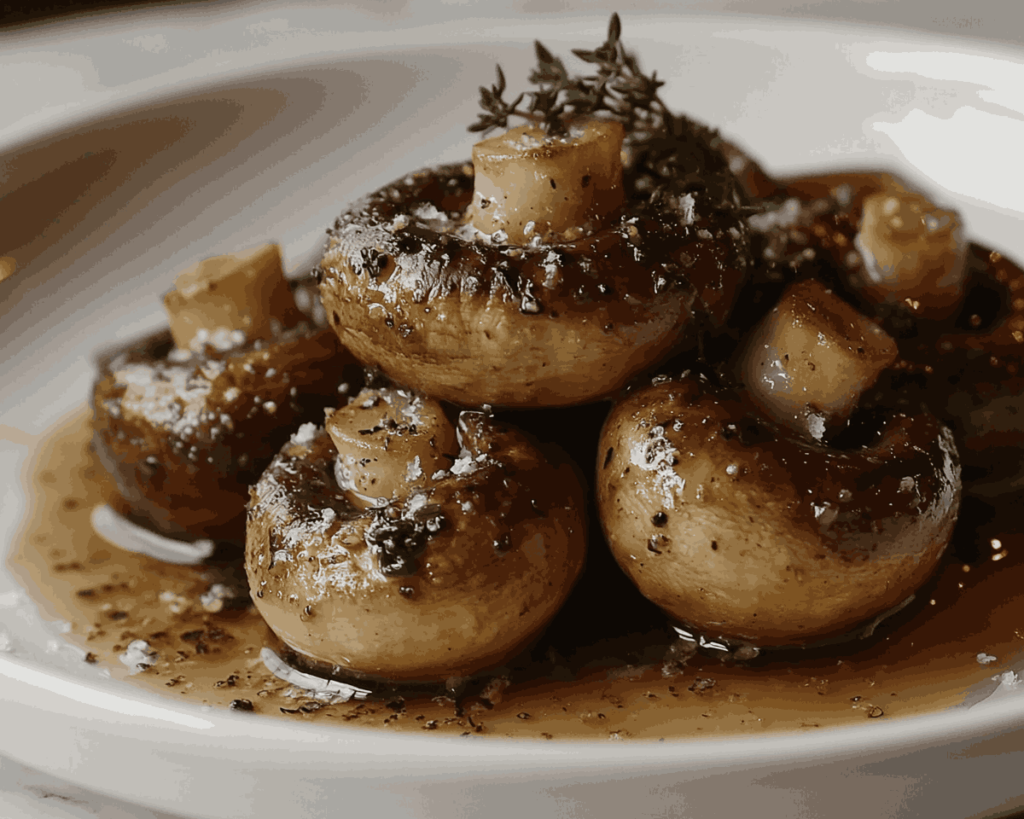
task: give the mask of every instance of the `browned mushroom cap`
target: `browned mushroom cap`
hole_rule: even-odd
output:
[[[322,263],[321,295],[330,321],[342,341],[362,362],[379,367],[396,381],[460,405],[563,406],[610,395],[636,373],[667,356],[691,331],[695,314],[720,322],[730,309],[746,263],[746,235],[741,221],[726,216],[713,223],[705,214],[691,214],[685,202],[654,216],[637,206],[607,228],[572,242],[557,245],[515,246],[489,244],[476,238],[464,221],[474,188],[470,166],[448,166],[413,174],[361,200],[335,222]]]
[[[743,169],[746,157],[725,146],[723,152],[748,192],[763,197],[759,210],[747,219],[754,263],[727,323],[733,338],[738,340],[776,304],[784,288],[795,281],[818,279],[827,286],[842,291],[844,297],[868,316],[878,318],[876,304],[860,291],[863,260],[856,246],[861,206],[865,198],[882,190],[902,186],[900,180],[886,174],[842,173],[775,182],[762,173]]]
[[[844,634],[906,601],[932,572],[950,537],[960,502],[959,464],[950,433],[929,415],[891,415],[870,445],[837,451],[772,425],[756,409],[745,393],[717,387],[699,377],[685,374],[635,392],[613,408],[602,434],[598,467],[598,501],[603,528],[616,559],[642,593],[673,617],[709,637],[763,646],[804,644]]]
[[[864,200],[868,197],[893,188],[904,188],[902,181],[886,174],[854,173],[838,173],[794,179],[779,184],[771,194],[772,201],[765,204],[765,209],[749,218],[755,257],[762,263],[758,269],[762,274],[766,267],[772,274],[768,279],[777,281],[816,277],[832,283],[856,287],[860,284],[864,261],[855,244]]]
[[[962,298],[967,247],[959,214],[939,207],[890,174],[841,173],[790,180],[772,193],[777,202],[749,219],[762,260],[797,270],[796,276],[820,275],[822,263],[827,268],[826,277],[849,288],[866,306],[877,305],[889,313],[895,306],[908,315],[932,321],[950,316]]]
[[[907,189],[903,183],[885,174],[850,173],[797,179],[787,182],[780,205],[750,222],[765,260],[796,267],[795,277],[819,276],[836,285],[867,314],[876,317],[897,340],[903,375],[900,384],[907,406],[925,405],[952,429],[962,461],[964,492],[986,498],[1024,490],[1024,304],[1024,270],[1000,254],[977,245],[963,243],[962,274],[953,287],[938,287],[934,298],[915,290],[895,308],[878,284],[865,283],[864,260],[858,245],[863,204],[875,196],[877,207],[884,207],[887,192]],[[953,262],[959,251],[952,245]]]
[[[301,422],[323,418],[323,408],[337,403],[339,382],[358,389],[361,370],[330,330],[303,323],[268,339],[225,349],[207,346],[202,352],[181,351],[173,346],[169,333],[157,333],[102,360],[92,396],[94,443],[100,461],[112,476],[129,514],[158,531],[173,536],[243,542],[248,490],[288,436]]]
[[[475,412],[460,416],[461,453],[451,467],[381,507],[356,508],[336,480],[337,449],[326,431],[308,425],[293,436],[254,487],[248,528],[246,566],[254,602],[272,630],[289,646],[309,660],[341,668],[355,675],[399,681],[437,681],[471,674],[499,665],[519,652],[538,635],[562,605],[582,568],[585,550],[583,489],[571,465],[548,462],[524,434]]]

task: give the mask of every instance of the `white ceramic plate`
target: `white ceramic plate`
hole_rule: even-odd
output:
[[[76,103],[39,101],[38,115],[17,119],[1,135],[0,166],[7,174],[0,205],[0,255],[13,274],[0,287],[0,552],[8,549],[27,505],[20,478],[28,444],[84,401],[92,378],[91,352],[161,324],[158,296],[180,268],[204,256],[277,238],[293,261],[311,253],[342,204],[414,167],[468,156],[477,85],[491,81],[495,61],[502,62],[513,86],[522,84],[535,36],[560,53],[601,40],[606,19],[490,20],[388,31],[341,29],[329,12],[305,12],[305,27],[253,18],[186,28],[166,26],[131,38],[92,34],[77,45],[98,67],[114,65],[135,79],[109,94],[86,82]],[[0,570],[0,753],[95,790],[169,811],[205,817],[319,816],[366,809],[379,816],[790,816],[990,815],[1024,806],[1024,693],[1009,683],[972,692],[973,707],[871,726],[698,742],[616,743],[465,742],[300,726],[184,705],[114,682],[59,639],[60,624],[43,622],[7,567]],[[744,143],[774,171],[887,166],[962,210],[974,237],[1024,260],[1024,161],[1024,54],[876,30],[773,23],[751,18],[626,18],[626,38],[669,83],[668,100]],[[64,51],[41,61],[52,70]]]

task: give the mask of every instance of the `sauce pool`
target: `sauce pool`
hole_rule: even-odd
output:
[[[870,639],[813,650],[765,653],[747,664],[702,654],[680,659],[665,621],[614,569],[595,535],[589,569],[565,609],[533,651],[453,697],[442,692],[389,692],[369,700],[326,704],[270,674],[259,657],[262,648],[279,646],[247,600],[241,558],[219,560],[197,567],[169,565],[115,548],[93,533],[89,517],[96,504],[116,504],[116,494],[90,450],[90,414],[85,410],[31,443],[28,492],[34,501],[10,557],[11,567],[47,617],[71,623],[67,638],[86,652],[84,662],[103,664],[120,684],[160,691],[167,697],[323,725],[349,724],[389,731],[563,740],[675,739],[812,729],[917,715],[962,704],[968,689],[1001,673],[1020,656],[1024,638],[1024,534],[1006,502],[994,520],[966,514],[937,573],[910,606],[881,624]],[[138,640],[146,643],[153,664],[141,670],[129,668],[120,657],[140,656]]]

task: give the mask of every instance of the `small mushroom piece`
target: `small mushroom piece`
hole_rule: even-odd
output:
[[[962,298],[965,279],[965,261],[968,248],[959,214],[937,207],[921,194],[894,187],[868,195],[863,200],[860,227],[854,241],[864,261],[861,271],[863,294],[877,303],[905,303],[912,312],[940,319],[956,309]]]
[[[775,307],[753,330],[740,354],[741,379],[749,388],[751,398],[766,415],[776,422],[818,440],[846,423],[861,394],[873,385],[881,372],[896,359],[897,345],[880,327],[815,280],[806,280],[790,286]]]
[[[124,348],[100,362],[100,372],[93,389],[93,445],[101,464],[113,478],[127,513],[148,527],[172,537],[209,538],[241,544],[245,536],[245,508],[251,486],[296,425],[322,417],[324,407],[338,400],[338,382],[358,383],[362,369],[344,352],[331,330],[316,330],[304,323],[277,334],[273,340],[222,351],[208,346],[205,352],[171,356],[176,349],[166,331]]]
[[[328,412],[325,426],[338,451],[336,474],[339,484],[354,505],[361,508],[385,505],[400,494],[408,495],[412,490],[426,486],[435,474],[444,471],[456,460],[459,450],[455,428],[438,402],[404,390],[366,388],[344,408]]]
[[[501,237],[499,244],[525,245],[533,241],[549,242],[558,238],[572,240],[606,224],[609,217],[622,206],[624,198],[622,151],[624,132],[622,124],[615,121],[590,118],[573,123],[565,135],[548,135],[539,126],[525,125],[475,144],[472,152],[475,171],[474,195],[471,211],[472,225],[485,234]]]
[[[241,545],[245,538],[245,510],[250,488],[296,426],[322,418],[325,407],[337,404],[340,390],[359,389],[364,371],[339,343],[335,333],[316,317],[317,286],[310,278],[285,283],[287,299],[276,302],[288,306],[275,314],[292,322],[285,327],[265,315],[254,325],[213,326],[217,322],[201,325],[199,319],[223,314],[208,306],[232,304],[236,315],[249,315],[249,304],[233,301],[254,293],[238,282],[248,282],[254,268],[274,282],[280,270],[280,254],[275,245],[267,245],[242,259],[207,263],[212,270],[235,270],[224,279],[206,279],[214,297],[208,303],[197,289],[172,324],[197,330],[189,339],[165,330],[101,356],[97,363],[99,372],[93,387],[93,446],[100,462],[113,479],[120,496],[116,509],[146,528],[172,538],[213,539]],[[265,323],[271,331],[269,338],[247,338],[248,331]],[[291,288],[311,312],[297,311]]]
[[[297,306],[282,267],[280,249],[276,244],[268,243],[240,253],[221,255],[204,260],[183,271],[177,276],[174,289],[164,296],[174,343],[181,349],[189,349],[202,344],[219,331],[240,331],[248,341],[272,338],[275,322],[279,328],[293,326],[304,318]]]
[[[253,488],[247,532],[246,569],[255,606],[278,637],[315,668],[324,665],[353,676],[407,682],[435,682],[488,670],[511,659],[537,637],[565,601],[582,569],[586,546],[584,518],[585,496],[576,470],[566,460],[550,459],[523,433],[476,411],[459,415],[455,463],[427,478],[405,481],[410,447],[420,454],[434,447],[417,436],[393,448],[382,435],[369,435],[363,457],[396,460],[388,473],[380,464],[371,467],[379,482],[390,482],[387,503],[377,506],[354,505],[352,492],[336,480],[337,449],[328,431],[307,425],[291,438]],[[394,391],[386,411],[397,422],[403,397]],[[444,436],[444,415],[433,415],[434,435]],[[422,401],[420,418],[432,402]],[[344,434],[340,439],[346,449],[351,439]]]
[[[958,213],[937,207],[925,195],[911,190],[902,180],[887,174],[843,173],[791,179],[773,193],[777,201],[747,221],[757,237],[762,260],[777,267],[777,274],[789,277],[823,276],[845,288],[881,316],[900,313],[930,320],[943,320],[955,312],[962,299],[968,276],[966,262],[969,249]]]
[[[686,374],[636,391],[613,408],[602,433],[598,464],[597,497],[602,525],[615,559],[641,592],[673,618],[711,639],[760,647],[804,645],[842,636],[903,604],[931,574],[951,536],[960,501],[960,468],[951,433],[930,415],[890,414],[867,445],[837,450],[775,425],[759,412],[747,393],[713,385],[701,378]]]

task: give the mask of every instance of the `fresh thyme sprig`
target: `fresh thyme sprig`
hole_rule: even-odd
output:
[[[621,19],[612,13],[605,42],[593,50],[572,50],[574,55],[592,68],[592,74],[570,75],[561,59],[539,42],[534,42],[537,64],[528,77],[535,90],[520,94],[511,102],[505,102],[506,80],[500,65],[497,69],[497,83],[480,89],[480,104],[483,110],[468,130],[475,133],[507,127],[514,116],[541,126],[550,136],[565,136],[573,119],[593,114],[614,119],[623,123],[635,191],[653,203],[691,193],[705,192],[710,207],[732,209],[740,204],[739,190],[722,154],[716,148],[717,132],[672,112],[658,94],[664,83],[653,71],[649,76],[640,69],[638,58],[621,44]]]
[[[537,89],[528,93],[530,100],[528,108],[520,107],[527,94],[520,94],[511,104],[505,101],[506,80],[501,67],[497,66],[497,84],[480,88],[480,105],[484,110],[469,130],[475,132],[485,132],[498,128],[507,128],[510,117],[517,116],[543,125],[546,132],[553,135],[564,135],[569,121],[576,116],[605,111],[629,125],[636,117],[638,110],[649,107],[655,100],[660,81],[642,75],[633,56],[624,51],[620,43],[621,23],[617,14],[612,15],[606,41],[594,51],[578,50],[572,51],[578,58],[596,67],[596,74],[589,76],[571,76],[560,58],[554,55],[540,42],[535,42],[537,65],[530,73],[529,80]]]

